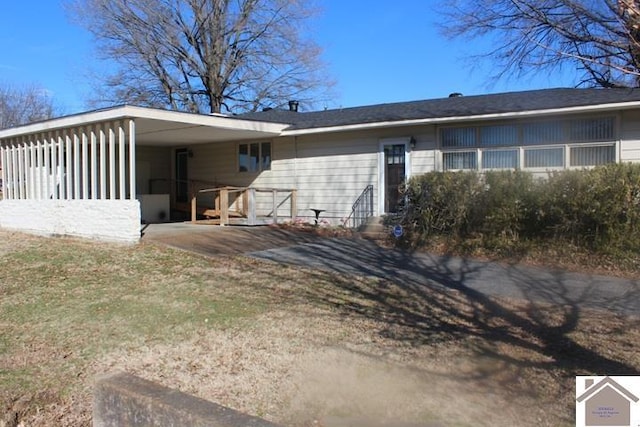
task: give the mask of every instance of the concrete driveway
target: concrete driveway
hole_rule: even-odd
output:
[[[427,289],[434,286],[437,290],[455,289],[461,291],[471,298],[484,296],[503,296],[524,299],[530,301],[604,309],[625,314],[640,314],[640,285],[639,281],[598,275],[573,273],[559,270],[440,256],[416,252],[409,252],[381,247],[369,240],[338,238],[328,239],[309,233],[290,231],[272,227],[224,227],[178,223],[174,224],[153,224],[143,229],[143,241],[156,242],[209,256],[245,255],[282,264],[295,265],[337,273],[376,277],[408,286]]]

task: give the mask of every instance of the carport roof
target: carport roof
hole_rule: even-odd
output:
[[[282,131],[288,124],[247,120],[243,118],[220,115],[207,115],[161,110],[151,108],[139,107],[125,105],[82,113],[11,128],[0,130],[0,139],[30,134],[47,132],[80,127],[101,123],[133,119],[135,123],[137,145],[171,146],[179,144],[192,144],[241,140],[257,138],[268,138],[280,135]]]

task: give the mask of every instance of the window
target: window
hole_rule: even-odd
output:
[[[589,119],[579,119],[570,121],[570,140],[575,142],[592,141],[604,141],[614,139],[614,120],[611,116],[607,118]]]
[[[525,168],[542,168],[563,167],[565,162],[564,157],[564,147],[560,147],[556,148],[524,149],[524,163]]]
[[[502,125],[498,126],[485,126],[480,128],[480,146],[498,146],[513,145],[517,144],[518,138],[518,128],[514,125]]]
[[[611,116],[603,117],[571,118],[519,123],[496,124],[480,126],[448,127],[440,129],[443,166],[443,170],[480,169],[516,169],[521,168],[540,169],[593,166],[616,162],[616,118]]]
[[[239,172],[257,172],[270,169],[271,163],[271,143],[267,142],[262,143],[240,144],[238,146],[238,168]]]
[[[608,145],[604,146],[586,146],[572,147],[570,153],[570,166],[590,166],[601,165],[615,162],[616,155],[615,150],[615,145]]]
[[[442,146],[445,147],[457,148],[466,147],[472,147],[476,146],[476,132],[475,128],[447,128],[442,130]]]
[[[452,170],[477,169],[477,154],[474,150],[473,152],[447,152],[443,153],[444,170]]]
[[[534,145],[547,144],[556,142],[560,142],[564,140],[563,133],[563,125],[561,121],[550,121],[546,122],[527,123],[522,125],[522,145]]]
[[[493,150],[489,151],[484,151],[482,155],[482,165],[483,169],[514,169],[518,167],[518,150]]]

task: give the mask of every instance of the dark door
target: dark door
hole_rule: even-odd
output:
[[[400,186],[405,180],[405,144],[395,144],[384,147],[385,161],[385,212],[390,213],[397,212],[400,199]]]
[[[189,193],[188,170],[188,149],[177,149],[175,153],[175,166],[176,188],[176,202],[181,203],[185,203],[189,202]]]

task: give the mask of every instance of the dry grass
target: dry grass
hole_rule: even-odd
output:
[[[567,307],[538,306],[522,301],[484,298],[453,291],[284,267],[243,258],[210,259],[148,244],[131,247],[64,239],[46,239],[18,234],[0,233],[0,411],[0,426],[90,425],[91,389],[94,376],[117,368],[246,412],[289,425],[330,425],[344,419],[398,420],[452,426],[573,425],[574,374],[640,374],[640,329],[637,318]]]

